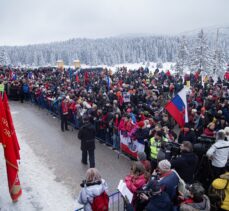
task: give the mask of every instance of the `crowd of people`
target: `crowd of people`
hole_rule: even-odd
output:
[[[109,70],[97,70],[41,68],[35,70],[0,68],[0,80],[4,81],[8,95],[12,98],[19,97],[22,103],[26,99],[61,116],[61,128],[63,132],[68,131],[69,121],[76,128],[81,129],[78,137],[82,140],[92,140],[96,137],[114,149],[120,150],[120,135],[127,137],[144,145],[144,152],[138,152],[138,161],[133,163],[130,174],[125,177],[126,185],[134,195],[132,202],[127,202],[127,210],[210,210],[210,203],[212,210],[229,210],[227,161],[229,154],[229,67],[223,78],[214,79],[208,75],[202,76],[201,70],[183,76],[169,71],[161,71],[157,69],[151,73],[146,67],[133,71],[128,70],[123,66],[113,73]],[[178,128],[177,124],[164,108],[167,102],[175,96],[187,83],[191,86],[187,98],[189,122],[185,124],[183,128]],[[92,155],[89,159],[92,170],[91,174],[100,175],[95,168],[94,153],[88,150],[82,149],[82,163],[87,165],[87,152]],[[185,193],[178,193],[183,183],[187,184]],[[99,185],[104,191],[106,188],[99,175]],[[92,137],[87,137],[88,133],[84,131],[88,129],[94,133]],[[84,195],[82,191],[79,201],[84,203]],[[92,210],[87,201],[86,210]],[[208,192],[209,186],[212,191]]]

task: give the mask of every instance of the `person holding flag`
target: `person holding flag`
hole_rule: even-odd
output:
[[[188,122],[188,118],[187,101],[187,96],[188,88],[184,87],[173,99],[166,104],[165,108],[168,112],[174,119],[181,128],[183,128],[186,122],[187,124]]]

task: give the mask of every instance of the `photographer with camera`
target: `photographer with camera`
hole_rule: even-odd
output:
[[[144,204],[145,206],[140,208],[136,208],[135,210],[138,211],[172,211],[172,203],[167,193],[163,191],[162,190],[159,183],[156,179],[154,179],[150,181],[144,189],[138,192],[139,195],[138,200],[140,200],[141,204]],[[133,207],[130,203],[127,203],[126,210],[129,211],[134,211],[134,208]]]
[[[194,179],[194,174],[197,167],[198,162],[198,158],[196,154],[193,153],[193,147],[191,142],[187,141],[183,141],[180,147],[180,150],[181,154],[171,161],[171,167],[175,169],[182,179],[188,184],[192,184]]]
[[[159,177],[159,182],[162,189],[164,191],[167,193],[172,201],[176,199],[177,195],[177,189],[179,181],[179,179],[177,175],[171,168],[171,163],[167,160],[163,160],[159,162],[158,165],[157,169],[154,171],[153,176],[155,177]]]
[[[206,154],[207,156],[211,161],[212,168],[213,174],[214,179],[218,177],[225,172],[225,166],[229,157],[229,143],[226,139],[225,141],[225,134],[224,130],[219,130],[216,135],[216,143],[212,145]]]

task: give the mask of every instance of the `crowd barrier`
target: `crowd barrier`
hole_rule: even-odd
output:
[[[121,197],[121,193],[118,191],[115,192],[109,195],[109,211],[121,211],[125,210],[125,203],[122,196]],[[81,211],[85,210],[82,208],[84,207],[74,210],[76,211]]]
[[[100,126],[100,122],[96,121],[93,123],[95,124],[96,132],[96,139],[101,143],[103,143],[118,150],[119,154],[122,153],[126,155],[132,159],[137,159],[137,152],[142,151],[144,151],[144,143],[143,145],[140,141],[133,140],[129,137],[123,136],[120,132],[114,133],[113,132],[113,131],[106,128],[101,128]],[[54,100],[43,95],[36,96],[35,93],[29,93],[25,99],[36,105],[40,108],[43,109],[47,109],[48,112],[54,116],[55,116],[60,119],[60,105],[61,101],[57,99],[58,100]],[[71,110],[70,110],[68,118],[68,124],[72,126],[73,128],[78,129],[82,126],[82,117],[76,116],[78,115]],[[11,99],[15,99],[15,97],[11,95]]]
[[[144,151],[144,141],[142,140],[133,140],[129,137],[121,134],[120,131],[116,133],[113,133],[113,130],[108,128],[104,128],[100,127],[101,122],[95,121],[96,135],[96,139],[101,143],[103,143],[119,151],[119,156],[121,153],[126,155],[132,159],[137,159],[137,153],[140,152]],[[48,98],[44,93],[40,93],[38,94],[32,91],[28,93],[24,93],[24,98],[25,100],[29,100],[34,104],[38,106],[43,109],[47,109],[49,113],[59,118],[60,118],[60,105],[61,101],[57,99],[58,100],[53,100],[52,98]],[[69,123],[73,128],[78,129],[82,126],[82,116],[80,117],[70,109],[68,120]],[[8,87],[8,95],[10,99],[19,100],[21,99],[20,91],[14,87]]]
[[[42,95],[36,96],[35,93],[29,93],[25,96],[24,96],[26,101],[28,101],[42,109],[47,109],[48,113],[60,119],[60,105],[61,101],[59,100],[54,100],[50,98],[46,98],[46,97]],[[121,138],[120,139],[120,140],[124,140],[121,134],[114,134],[109,131],[107,131],[105,127],[105,129],[101,129],[99,126],[99,122],[95,122],[96,134],[96,139],[103,143],[108,144],[106,145],[112,146],[113,144],[112,138],[116,135]],[[115,192],[110,194],[109,197],[109,210],[112,211],[120,211],[125,210],[125,203],[119,191],[115,191]],[[78,129],[82,126],[82,120],[75,115],[71,110],[69,113],[69,119],[68,124],[72,126],[73,128]],[[12,88],[8,94],[9,98],[12,100],[20,100],[20,96],[18,90],[12,90]],[[123,147],[118,143],[116,147],[119,151],[119,155]],[[82,206],[81,208],[76,209],[75,211],[80,211],[84,210]],[[133,158],[133,153],[129,155]],[[128,140],[129,144],[130,140]]]

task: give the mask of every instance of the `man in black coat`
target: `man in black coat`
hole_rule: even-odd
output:
[[[196,140],[196,135],[192,127],[191,129],[190,126],[188,123],[186,123],[183,129],[182,131],[181,129],[178,139],[178,143],[182,143],[184,141],[189,141],[193,144],[195,144]]]
[[[87,154],[89,154],[90,169],[95,167],[95,158],[94,154],[95,146],[95,137],[96,133],[94,125],[93,125],[88,117],[83,117],[83,125],[80,129],[78,135],[78,137],[81,141],[82,158],[81,162],[86,165],[87,165]]]
[[[196,154],[193,153],[193,148],[192,143],[188,141],[183,141],[180,147],[181,153],[182,154],[173,160],[171,160],[171,168],[174,168],[183,180],[188,184],[192,184],[194,179],[194,174],[197,167],[198,162],[198,158]]]

